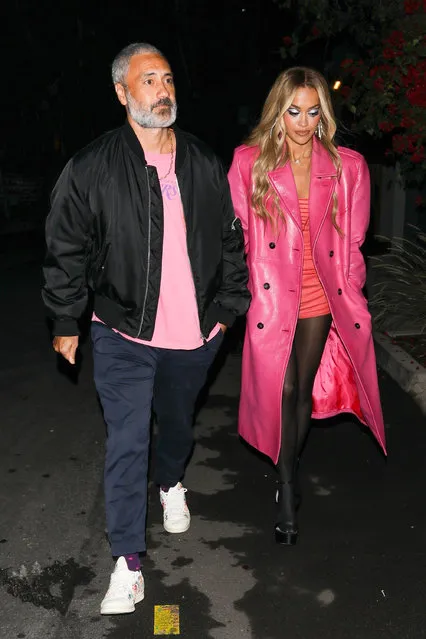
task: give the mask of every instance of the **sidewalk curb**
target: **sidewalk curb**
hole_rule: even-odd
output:
[[[384,334],[377,332],[373,332],[373,336],[375,344],[376,357],[378,365],[394,379],[404,391],[408,393],[419,406],[423,413],[426,415],[426,368],[414,359],[404,350],[398,346],[392,343],[391,338]]]

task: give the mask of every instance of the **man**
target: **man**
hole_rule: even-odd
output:
[[[128,113],[125,126],[105,134],[70,159],[53,190],[51,211],[46,224],[47,255],[44,270],[43,299],[54,322],[54,349],[73,365],[79,340],[77,322],[86,307],[89,287],[95,293],[92,327],[95,384],[102,404],[108,431],[105,468],[105,496],[108,532],[113,556],[118,558],[101,609],[102,614],[132,613],[145,594],[139,554],[145,550],[145,531],[149,434],[152,403],[158,426],[155,479],[160,488],[164,528],[171,533],[184,533],[190,526],[190,516],[181,480],[193,444],[192,425],[195,403],[228,326],[249,307],[250,296],[246,286],[248,277],[244,260],[242,231],[234,216],[226,175],[215,154],[194,136],[172,127],[176,117],[175,89],[170,65],[153,45],[131,44],[119,53],[112,64],[112,76],[117,97]]]

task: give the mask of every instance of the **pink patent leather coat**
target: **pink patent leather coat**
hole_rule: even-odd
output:
[[[370,201],[370,184],[368,168],[363,157],[354,151],[340,146],[339,151],[342,161],[342,175],[338,182],[335,168],[328,153],[318,141],[314,138],[309,198],[310,212],[309,222],[314,264],[327,296],[333,320],[313,390],[313,418],[324,418],[343,412],[351,412],[369,427],[385,453],[385,434],[379,393],[370,314],[362,291],[365,281],[365,264],[360,249],[369,223]],[[242,382],[239,416],[239,433],[250,444],[277,462],[281,443],[281,401],[284,379],[297,322],[301,292],[301,278],[303,258],[303,240],[297,191],[290,164],[269,173],[270,181],[278,196],[286,221],[277,233],[254,214],[250,203],[252,166],[258,150],[254,147],[242,146],[236,149],[229,176],[234,208],[244,230],[252,302],[247,317],[247,327],[243,351]],[[332,223],[333,193],[337,195],[338,209],[336,221],[344,235],[340,237]]]

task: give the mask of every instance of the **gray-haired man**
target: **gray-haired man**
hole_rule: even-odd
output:
[[[120,52],[113,62],[112,73],[117,97],[128,113],[126,125],[97,139],[69,160],[52,193],[52,206],[46,225],[47,251],[43,299],[54,322],[54,349],[74,365],[79,340],[77,323],[86,307],[89,287],[95,292],[92,328],[95,380],[108,430],[105,470],[105,495],[108,530],[112,553],[117,560],[101,610],[102,615],[134,612],[135,604],[143,599],[144,587],[139,554],[145,551],[145,531],[149,434],[152,404],[158,426],[155,472],[164,511],[164,527],[169,533],[182,533],[190,527],[190,517],[181,480],[193,445],[192,426],[195,402],[227,327],[249,307],[249,295],[241,229],[234,216],[226,174],[214,153],[195,137],[174,127],[176,105],[173,75],[167,61],[154,46],[134,43]]]

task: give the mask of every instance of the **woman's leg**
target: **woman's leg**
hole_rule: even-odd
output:
[[[316,374],[319,367],[332,320],[331,314],[310,318],[300,319],[297,324],[293,348],[296,354],[297,370],[297,419],[298,429],[297,458],[300,454],[310,428],[312,409],[312,393]]]
[[[317,317],[298,320],[294,339],[285,377],[282,399],[281,449],[278,465],[281,481],[288,481],[292,479],[295,465],[310,426],[312,407],[312,391],[316,374],[319,366],[331,323],[331,314]]]
[[[282,397],[281,449],[278,464],[280,479],[278,494],[278,516],[275,528],[275,535],[277,543],[288,545],[296,543],[298,531],[297,529],[294,479],[295,461],[297,457],[298,435],[297,412],[297,372],[296,353],[293,345],[287,368]]]
[[[317,370],[319,366],[331,323],[331,315],[326,315],[313,318],[299,319],[285,377],[282,399],[281,447],[278,467],[280,478],[278,520],[276,527],[276,539],[278,543],[289,545],[296,543],[298,532],[296,519],[295,480],[297,461],[310,426],[312,407],[312,391]]]
[[[297,375],[297,368],[295,347],[293,345],[286,372],[282,397],[281,445],[278,467],[281,482],[286,482],[291,481],[293,477],[294,463],[297,455],[298,445],[297,401],[297,388],[298,384]]]

